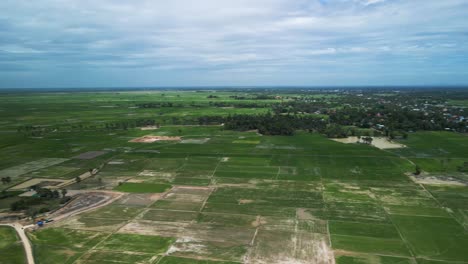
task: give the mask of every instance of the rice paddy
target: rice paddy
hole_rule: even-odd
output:
[[[212,264],[251,263],[413,263],[468,263],[468,195],[468,187],[461,185],[418,183],[409,177],[417,163],[425,172],[427,177],[449,175],[461,181],[466,175],[455,170],[457,166],[468,160],[466,149],[468,138],[464,135],[442,132],[420,132],[411,134],[403,143],[406,148],[383,150],[365,144],[342,144],[315,133],[299,132],[292,136],[262,136],[253,131],[247,132],[228,131],[219,126],[185,126],[166,124],[151,133],[156,136],[181,137],[182,141],[157,141],[140,145],[129,140],[147,135],[148,131],[136,129],[90,132],[60,131],[38,138],[28,138],[18,144],[0,149],[6,159],[0,162],[0,173],[12,173],[15,181],[4,189],[33,178],[71,179],[91,168],[100,168],[99,173],[70,188],[91,188],[125,193],[123,198],[107,206],[75,216],[29,234],[37,263],[125,263],[180,264],[189,263]],[[167,116],[196,115],[214,110],[207,106],[192,112],[181,107],[169,110],[130,109],[130,101],[149,100],[142,95],[129,93],[112,96],[80,94],[69,99],[73,109],[80,111],[84,99],[93,98],[90,105],[114,104],[116,108],[101,108],[93,118],[81,114],[76,117],[88,124],[110,120],[129,113],[135,113],[143,117],[162,112]],[[206,94],[184,93],[167,93],[184,103],[191,100],[205,102]],[[29,122],[38,122],[44,108],[23,117]],[[163,100],[159,94],[144,94],[155,100]],[[266,109],[234,109],[238,111],[260,112]],[[16,105],[12,96],[8,105]],[[31,98],[33,106],[41,106]],[[220,114],[229,114],[225,108]],[[60,95],[50,94],[51,99]],[[28,155],[21,155],[28,149]]]

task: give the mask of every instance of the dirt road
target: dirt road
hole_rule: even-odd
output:
[[[23,244],[23,248],[24,247],[27,259],[27,263],[30,264],[35,264],[31,245],[29,240],[25,233],[22,225],[18,223],[13,223],[11,224],[0,224],[0,225],[5,226],[9,226],[14,228],[18,234]]]

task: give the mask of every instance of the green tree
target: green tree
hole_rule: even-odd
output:
[[[66,189],[62,189],[61,191],[62,197],[66,197],[67,191]]]
[[[420,167],[421,166],[416,165],[415,170],[414,176],[415,175],[420,175],[422,171]]]

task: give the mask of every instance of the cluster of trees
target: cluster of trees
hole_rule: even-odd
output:
[[[357,126],[363,128],[370,128],[377,124],[383,124],[389,131],[398,130],[405,131],[428,130],[443,130],[447,128],[462,132],[465,132],[467,124],[466,122],[454,122],[446,118],[443,113],[434,111],[432,112],[416,111],[406,108],[403,109],[395,106],[377,106],[370,109],[349,107],[345,107],[335,110],[327,111],[331,123],[347,126]]]
[[[2,177],[1,180],[3,184],[7,184],[11,182],[11,177],[9,176],[5,177]]]
[[[157,108],[170,107],[174,107],[174,103],[170,102],[148,102],[150,103],[146,103],[136,104],[137,107],[142,108]]]
[[[296,97],[290,97],[291,100],[271,105],[272,111],[276,114],[320,113],[330,116],[330,123],[345,126],[355,126],[361,128],[372,128],[379,124],[383,125],[389,130],[384,132],[390,137],[399,135],[393,134],[397,131],[438,130],[451,130],[461,132],[467,132],[468,121],[461,120],[460,116],[468,117],[468,112],[465,108],[452,106],[446,102],[450,100],[464,100],[468,97],[466,92],[454,90],[441,91],[431,90],[406,90],[402,92],[396,92],[389,90],[362,89],[364,90],[354,90],[342,91],[336,96],[327,96],[321,97],[304,95]]]
[[[119,122],[107,123],[104,124],[104,128],[107,130],[125,130],[137,127],[152,126],[159,126],[161,125],[155,121],[157,120],[151,119],[140,119],[138,120],[128,120]]]
[[[278,103],[271,105],[273,113],[278,114],[288,114],[307,113],[311,114],[318,111],[322,112],[331,107],[331,106],[328,102],[321,100],[312,102],[309,100],[302,101],[289,101],[281,103]]]
[[[244,108],[265,108],[269,106],[267,104],[263,104],[252,102],[238,103],[222,102],[211,102],[210,100],[209,104],[210,106],[219,107],[225,107]]]
[[[271,100],[276,99],[274,95],[268,94],[257,94],[253,96],[239,96],[237,95],[231,96],[228,97],[231,98],[238,100]]]
[[[468,162],[464,162],[463,165],[457,167],[458,171],[461,172],[465,173],[468,172]]]
[[[10,206],[11,211],[19,211],[26,210],[28,215],[33,216],[39,213],[43,213],[47,212],[51,210],[47,205],[47,201],[56,200],[60,200],[60,203],[66,203],[71,198],[66,196],[67,192],[67,189],[62,189],[60,194],[58,190],[52,190],[45,188],[36,188],[36,196],[30,197],[24,197],[20,200],[13,202]],[[45,206],[38,208],[40,209],[34,208],[40,205],[44,205],[42,204],[46,204]]]
[[[40,137],[48,133],[50,133],[58,130],[60,128],[57,126],[52,127],[44,126],[40,126],[24,125],[26,126],[21,126],[17,128],[17,131],[26,135],[34,137]]]
[[[242,131],[253,130],[258,130],[260,134],[269,135],[293,135],[295,130],[302,130],[310,132],[318,132],[323,134],[330,138],[344,138],[350,136],[354,136],[363,137],[362,141],[366,143],[365,139],[371,139],[371,136],[382,136],[384,132],[365,130],[350,126],[343,126],[338,124],[330,123],[325,119],[304,115],[280,115],[268,113],[267,114],[255,115],[239,114],[241,115],[230,115],[226,117],[220,116],[206,116],[198,118],[198,124],[203,125],[224,124],[225,129]],[[390,133],[394,138],[397,135],[404,135],[403,138],[407,137],[407,133],[395,131]],[[389,136],[389,132],[387,131],[386,136]]]
[[[0,193],[0,199],[3,199],[16,196],[17,195],[22,192],[10,191],[2,190]]]
[[[326,123],[324,120],[308,116],[286,115],[275,115],[268,113],[267,114],[255,115],[231,115],[226,117],[216,116],[208,116],[199,118],[199,124],[203,125],[212,124],[219,124],[224,123],[226,129],[242,131],[253,130],[258,130],[260,134],[269,135],[292,135],[295,130],[322,131],[326,128]]]

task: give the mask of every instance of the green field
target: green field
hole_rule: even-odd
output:
[[[16,232],[13,228],[4,226],[0,226],[0,263],[5,264],[26,264],[26,259],[25,254],[20,240]]]
[[[140,183],[124,183],[114,188],[114,190],[123,192],[136,193],[160,193],[164,192],[169,189],[172,185],[164,184],[160,184]]]
[[[2,122],[0,144],[0,175],[11,175],[12,182],[0,185],[1,191],[32,178],[72,179],[92,168],[99,168],[98,174],[66,188],[81,190],[86,189],[122,192],[122,198],[106,206],[77,215],[28,234],[33,244],[36,263],[96,263],[201,264],[263,263],[332,263],[333,258],[338,264],[422,264],[435,263],[468,264],[468,187],[464,183],[468,176],[458,168],[468,161],[468,136],[451,132],[410,132],[407,139],[398,139],[406,148],[382,150],[366,144],[345,144],[333,141],[316,132],[298,131],[292,136],[263,136],[254,131],[231,131],[219,125],[198,125],[195,118],[214,115],[226,116],[237,113],[255,114],[271,111],[271,104],[282,100],[255,100],[251,93],[235,91],[139,91],[128,92],[0,94]],[[1,228],[0,246],[13,249],[0,251],[0,263],[19,263],[22,250],[11,230]],[[109,128],[115,121],[155,119],[160,127],[153,130],[142,130],[138,127]],[[133,143],[128,141],[145,135],[182,137],[182,141],[157,141],[153,143]],[[36,136],[17,131],[20,126],[38,126],[51,129]],[[0,211],[7,211],[11,203],[20,198],[14,196],[0,199]],[[138,104],[172,102],[173,107],[138,108]],[[104,151],[103,155],[86,159],[76,158],[91,151]],[[308,99],[330,100],[337,97],[328,94],[314,94]],[[214,106],[214,102],[226,102],[237,107],[231,108]],[[243,103],[259,103],[263,107],[238,107]],[[412,175],[417,165],[423,170],[419,178]],[[235,96],[251,96],[244,100],[234,100]],[[207,98],[215,93],[218,98]],[[283,98],[300,95],[288,94]]]

